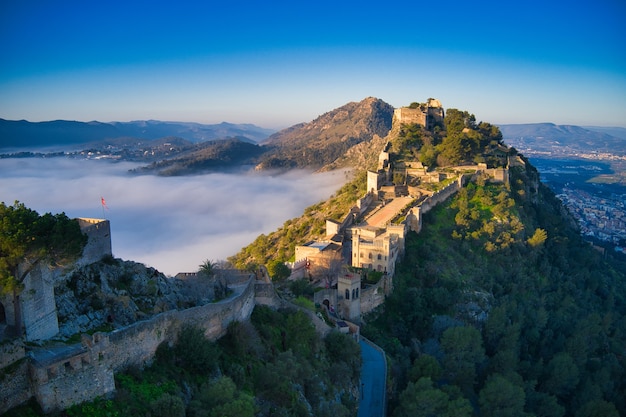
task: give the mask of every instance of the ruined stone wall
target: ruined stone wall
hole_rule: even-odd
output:
[[[224,335],[230,322],[237,320],[243,321],[248,319],[254,307],[254,289],[253,280],[250,280],[241,294],[232,299],[182,310],[171,310],[158,315],[149,320],[138,322],[125,328],[106,335],[98,333],[99,339],[94,339],[94,348],[101,349],[103,359],[111,366],[114,371],[119,371],[131,366],[143,366],[151,361],[158,346],[163,342],[174,344],[183,325],[190,325],[202,328],[209,339],[215,340]]]
[[[77,219],[82,232],[88,236],[88,241],[83,251],[82,257],[75,263],[79,266],[84,266],[100,260],[107,255],[112,256],[112,251],[110,225],[109,220],[102,219],[82,218]]]
[[[98,396],[102,396],[114,390],[114,373],[132,366],[143,366],[151,362],[158,346],[164,342],[174,344],[183,325],[188,324],[202,328],[209,339],[214,340],[224,335],[230,323],[235,320],[242,321],[249,319],[255,304],[255,281],[250,278],[238,295],[223,301],[179,311],[175,310],[167,311],[148,320],[137,323],[110,333],[96,333],[91,336],[83,335],[83,346],[77,348],[76,352],[50,363],[30,363],[28,372],[21,368],[11,378],[11,384],[0,383],[0,400],[8,398],[12,401],[0,401],[0,412],[5,411],[26,401],[34,395],[44,411],[48,412],[69,407],[73,404],[91,400]],[[24,367],[29,362],[24,359]]]
[[[12,408],[24,403],[30,399],[33,395],[30,379],[28,361],[24,358],[19,361],[11,364],[11,366],[0,369],[0,415]]]
[[[22,324],[24,327],[26,340],[31,341],[48,339],[58,334],[59,329],[56,306],[54,295],[54,281],[60,274],[60,269],[52,269],[47,265],[40,263],[26,276],[24,283],[24,288],[20,296],[20,306],[22,313]]]
[[[376,194],[380,186],[382,181],[381,178],[381,173],[379,172],[369,171],[368,169],[367,174],[367,188],[366,192],[369,194]]]
[[[384,303],[385,299],[385,279],[381,279],[377,284],[368,286],[361,290],[361,313],[366,314],[374,310],[378,306]]]
[[[103,396],[114,391],[115,387],[113,368],[100,356],[98,351],[91,351],[85,348],[81,351],[69,357],[45,364],[32,363],[30,367],[30,373],[33,385],[33,392],[35,397],[45,413],[67,408],[74,404],[91,400],[99,396]]]
[[[407,124],[419,124],[426,127],[426,114],[422,109],[418,108],[413,109],[408,107],[402,107],[394,109],[394,119],[400,123]]]

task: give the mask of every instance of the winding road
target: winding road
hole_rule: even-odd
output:
[[[370,342],[362,338],[360,342],[362,359],[361,380],[361,395],[358,412],[358,417],[384,417],[386,408],[385,394],[386,388],[386,360],[384,352]]]

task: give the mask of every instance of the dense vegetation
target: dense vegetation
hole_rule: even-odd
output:
[[[340,220],[354,204],[356,200],[365,194],[366,184],[366,171],[361,171],[355,174],[354,179],[347,183],[328,200],[314,205],[307,208],[302,217],[287,220],[282,227],[268,235],[261,234],[249,245],[245,247],[237,254],[228,259],[234,266],[240,269],[254,271],[260,265],[268,266],[293,260],[296,246],[317,238],[323,238],[325,234],[325,225],[326,219]]]
[[[391,139],[392,150],[395,158],[403,160],[418,160],[428,167],[442,167],[460,165],[467,163],[486,163],[490,166],[498,166],[502,165],[496,154],[499,145],[503,145],[501,133],[497,126],[484,122],[477,122],[473,114],[455,109],[448,109],[444,118],[443,126],[437,126],[429,130],[418,124],[403,124]]]
[[[0,204],[0,295],[12,294],[14,298],[18,297],[24,286],[23,282],[27,275],[42,261],[54,266],[70,263],[80,256],[88,238],[83,234],[77,221],[69,218],[63,213],[54,215],[50,213],[40,215],[35,211],[16,201],[13,205],[9,206],[2,202]],[[15,308],[16,329],[21,329],[21,309]]]
[[[344,417],[353,416],[356,409],[361,358],[359,345],[351,338],[338,332],[331,332],[322,339],[306,314],[295,310],[273,310],[267,307],[256,307],[249,322],[232,322],[224,337],[215,342],[208,341],[201,330],[193,327],[184,327],[176,344],[171,347],[165,343],[159,346],[153,364],[143,370],[136,368],[116,375],[116,392],[113,399],[96,401],[74,406],[56,415],[76,417],[179,417],[190,416],[195,417],[314,416]],[[31,405],[12,410],[7,416],[36,416],[35,407]]]
[[[626,416],[626,261],[602,255],[581,239],[553,193],[533,179],[538,174],[530,167],[512,169],[511,187],[478,182],[468,187],[448,202],[427,214],[422,233],[408,235],[405,258],[397,269],[394,291],[380,310],[367,317],[362,332],[384,348],[391,361],[390,415],[397,416],[587,416]]]

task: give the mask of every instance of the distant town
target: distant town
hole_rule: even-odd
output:
[[[598,153],[578,153],[574,154],[565,152],[552,153],[548,152],[535,152],[525,149],[523,153],[530,158],[531,163],[540,171],[542,181],[553,189],[557,196],[564,204],[579,224],[582,235],[590,240],[603,242],[626,255],[626,186],[614,181],[599,182],[598,178],[604,177],[623,178],[624,174],[622,166],[626,164],[626,157],[612,154]]]

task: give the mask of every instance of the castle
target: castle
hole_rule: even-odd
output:
[[[430,171],[418,161],[405,161],[392,163],[389,141],[379,154],[377,169],[367,171],[366,194],[358,200],[340,221],[326,220],[326,239],[308,242],[295,248],[295,262],[291,265],[293,278],[311,276],[311,272],[334,275],[335,281],[325,283],[327,287],[315,293],[315,303],[326,306],[341,318],[360,323],[361,315],[369,312],[384,302],[384,298],[393,290],[393,280],[397,259],[403,255],[405,235],[410,231],[419,232],[422,226],[422,216],[455,193],[477,175],[485,175],[495,181],[508,183],[508,149],[495,149],[502,154],[500,161],[505,167],[488,169],[486,164],[456,167],[446,172]],[[427,103],[396,109],[394,113],[394,125],[419,124],[429,129],[443,122],[444,111],[439,100],[429,99]],[[364,278],[372,271],[383,274],[378,283],[365,285]],[[399,174],[404,180],[402,184],[393,183],[394,174]],[[438,184],[437,191],[431,191],[422,184]],[[353,268],[341,272],[337,265],[348,265]]]
[[[183,324],[192,324],[204,330],[208,338],[217,339],[225,334],[230,322],[248,320],[255,305],[281,306],[287,303],[277,296],[271,283],[243,272],[230,278],[228,285],[234,289],[233,295],[222,301],[183,310],[170,310],[109,333],[82,334],[81,344],[66,347],[47,355],[37,356],[27,352],[25,341],[48,340],[59,332],[54,295],[54,283],[61,273],[42,264],[27,276],[24,291],[18,301],[22,313],[25,337],[0,343],[0,414],[34,397],[46,413],[111,393],[115,389],[114,374],[132,366],[143,366],[151,361],[160,343],[174,344]],[[497,181],[508,182],[508,168],[487,169],[485,164],[455,169],[446,173],[430,172],[418,162],[405,162],[393,165],[388,143],[380,153],[377,170],[367,172],[367,191],[340,221],[326,220],[326,239],[306,243],[296,247],[296,261],[292,266],[292,277],[308,276],[318,268],[323,269],[327,285],[315,294],[314,302],[324,305],[342,320],[337,323],[342,331],[357,333],[361,315],[380,305],[392,290],[396,262],[403,253],[405,236],[410,231],[420,232],[424,214],[459,190],[475,175],[485,174]],[[111,253],[110,222],[100,219],[76,219],[89,240],[77,265],[92,263]],[[443,120],[443,109],[438,101],[430,99],[425,106],[398,109],[394,115],[394,123],[419,123],[430,127]],[[15,325],[13,299],[3,297],[0,301],[0,325]],[[320,333],[331,329],[312,312],[306,312]],[[397,185],[391,181],[398,170],[407,178],[418,179]],[[373,271],[381,275],[381,279],[375,283],[365,284],[365,277]],[[418,183],[439,184],[435,192],[410,183]]]

